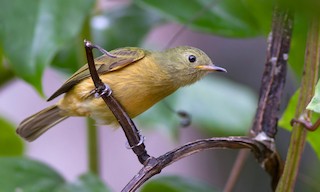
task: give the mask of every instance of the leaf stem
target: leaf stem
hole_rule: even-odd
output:
[[[314,17],[310,21],[308,33],[307,44],[305,54],[305,61],[303,75],[301,85],[301,89],[299,97],[299,101],[296,110],[295,119],[299,119],[301,117],[311,118],[311,111],[306,111],[306,107],[310,101],[314,93],[315,86],[318,78],[318,70],[320,54],[320,26],[319,19]],[[285,191],[294,191],[294,188],[296,181],[300,163],[306,139],[307,131],[301,124],[294,124],[292,134],[283,174],[281,178],[278,186],[276,191],[280,192]]]
[[[94,173],[94,174],[98,175],[100,174],[99,163],[98,141],[97,135],[97,128],[93,119],[89,118],[87,118],[87,135],[88,159],[88,165],[90,172]]]
[[[89,118],[87,120],[87,145],[88,165],[89,171],[97,175],[101,174],[100,173],[100,169],[99,158],[100,157],[98,147],[99,149],[98,143],[99,143],[97,127],[95,124],[95,121]],[[87,62],[86,60],[85,51],[83,48],[83,40],[86,39],[91,39],[91,35],[90,18],[88,17],[85,21],[83,27],[82,26],[82,31],[79,37],[81,39],[80,40],[76,42],[80,42],[78,48],[77,52],[78,54],[78,61],[82,63],[82,64]]]

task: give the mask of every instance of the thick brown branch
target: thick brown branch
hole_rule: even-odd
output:
[[[289,10],[282,10],[276,6],[274,10],[272,31],[269,36],[268,43],[267,57],[260,90],[260,95],[257,112],[256,114],[254,123],[251,132],[254,137],[263,131],[268,137],[274,138],[277,131],[277,125],[279,109],[282,94],[286,78],[287,62],[290,45],[293,21]]]
[[[255,137],[261,135],[268,136],[271,140],[271,142],[265,143],[270,149],[274,150],[274,158],[269,160],[272,165],[272,161],[277,160],[278,167],[274,169],[271,167],[264,167],[266,171],[270,173],[272,177],[272,185],[274,190],[282,174],[283,164],[278,154],[275,150],[273,139],[277,132],[277,126],[280,103],[285,83],[287,66],[287,62],[290,45],[292,30],[293,20],[289,10],[285,10],[281,9],[276,5],[274,9],[273,15],[272,30],[269,36],[268,41],[267,55],[264,72],[262,78],[260,90],[260,95],[257,109],[253,125],[250,131],[250,136]],[[235,183],[234,181],[238,175],[233,171],[239,171],[239,167],[234,167],[226,185],[225,191],[231,191]],[[236,165],[241,165],[241,162],[237,162]],[[246,158],[242,158],[242,161]]]
[[[262,166],[273,167],[280,166],[276,163],[279,162],[274,160],[275,164],[266,164],[265,159],[273,158],[273,151],[266,147],[263,143],[251,138],[247,137],[227,137],[225,138],[214,138],[198,140],[193,142],[188,143],[165,154],[157,158],[151,157],[137,175],[132,178],[132,179],[125,187],[122,191],[134,191],[142,185],[142,184],[153,176],[161,172],[161,170],[174,162],[191,155],[205,150],[214,149],[224,148],[231,149],[250,149],[255,156],[258,161]]]

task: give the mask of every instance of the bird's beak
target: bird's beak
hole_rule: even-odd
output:
[[[223,72],[227,72],[227,70],[221,67],[216,66],[212,64],[208,65],[199,65],[195,67],[195,68],[205,71],[212,71]]]

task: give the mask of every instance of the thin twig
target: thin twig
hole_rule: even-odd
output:
[[[249,154],[248,150],[240,150],[238,153],[236,160],[233,166],[230,174],[226,183],[223,191],[226,192],[231,192],[233,189],[239,177],[241,171],[245,162],[247,159],[249,155]]]
[[[143,142],[140,142],[144,140],[139,133],[139,132],[131,119],[128,115],[123,108],[112,95],[112,90],[105,85],[100,79],[95,67],[92,50],[94,48],[96,48],[103,52],[106,56],[115,57],[111,54],[107,52],[107,51],[96,45],[92,45],[90,42],[85,40],[85,46],[88,63],[90,74],[96,88],[96,91],[106,104],[112,112],[116,118],[123,129],[128,141],[130,147],[138,157],[139,161],[143,164],[150,156],[148,155]]]

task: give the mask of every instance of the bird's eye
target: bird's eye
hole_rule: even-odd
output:
[[[192,63],[196,61],[196,56],[192,55],[191,54],[188,58],[189,62],[190,62]]]

